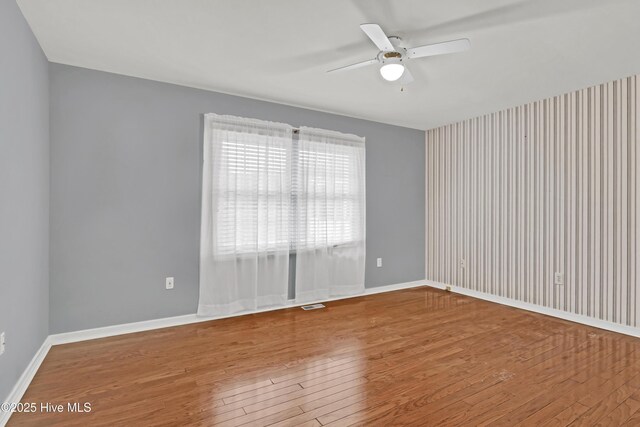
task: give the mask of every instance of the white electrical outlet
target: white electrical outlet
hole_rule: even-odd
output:
[[[377,266],[378,268],[382,267],[382,258],[377,258]]]
[[[167,277],[166,280],[166,289],[173,289],[174,287],[174,277]]]
[[[554,284],[557,285],[563,285],[563,274],[560,272],[556,272],[554,276]]]
[[[465,259],[461,259],[460,262],[460,268],[465,269],[466,267],[466,263]]]
[[[5,351],[5,332],[2,332],[0,335],[0,355],[2,355]]]

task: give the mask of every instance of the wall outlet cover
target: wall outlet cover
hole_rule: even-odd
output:
[[[173,289],[174,287],[174,278],[172,277],[167,277],[166,280],[165,285],[166,283],[166,289]]]
[[[564,283],[563,278],[563,274],[559,272],[556,272],[554,275],[554,284],[559,285],[563,285]]]

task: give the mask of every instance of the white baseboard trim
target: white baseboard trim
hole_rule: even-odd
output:
[[[396,284],[377,287],[369,288],[365,289],[365,295],[370,295],[387,292],[400,290],[414,288],[428,285],[425,280],[419,280],[417,281],[408,282]]]
[[[52,345],[70,343],[157,329],[215,320],[225,318],[278,310],[319,302],[327,302],[425,286],[431,287],[443,290],[450,286],[452,292],[512,307],[542,314],[606,330],[636,337],[640,337],[640,329],[618,324],[528,303],[437,282],[424,280],[364,289],[364,294],[335,298],[328,300],[308,302],[301,304],[291,303],[283,307],[272,308],[254,311],[249,313],[240,313],[228,316],[212,317],[200,317],[195,314],[191,314],[84,330],[50,335],[44,341],[42,345],[36,353],[5,401],[9,403],[19,403]],[[12,413],[0,411],[0,426],[6,425]]]
[[[443,290],[449,287],[452,292],[484,300],[516,308],[554,317],[606,330],[636,337],[640,337],[640,329],[633,327],[602,320],[586,316],[524,302],[504,297],[494,295],[433,281],[425,281],[427,286]]]
[[[53,345],[58,345],[96,339],[145,331],[189,324],[204,321],[193,314],[184,315],[136,322],[82,330],[63,333],[53,334],[49,336]]]
[[[296,307],[317,302],[326,302],[359,297],[381,293],[419,287],[427,285],[423,279],[418,281],[409,282],[365,289],[364,294],[334,298],[328,300],[308,302],[302,304],[292,301],[284,307],[277,307],[219,317],[203,317],[192,314],[110,326],[50,335],[44,341],[6,399],[7,403],[19,403],[52,345],[64,344],[139,332],[220,319]],[[11,412],[0,412],[0,427],[4,427],[11,416]]]
[[[50,335],[49,337],[52,345],[56,345],[109,337],[126,334],[170,327],[240,316],[248,314],[254,314],[296,307],[309,304],[334,301],[342,299],[359,297],[369,295],[405,289],[413,288],[427,285],[423,279],[418,281],[409,282],[365,289],[363,294],[334,298],[327,300],[311,301],[303,303],[296,303],[292,301],[288,304],[284,306],[263,309],[247,312],[237,313],[226,316],[199,316],[195,314],[191,314],[110,326]]]
[[[51,342],[48,336],[31,360],[7,397],[3,402],[11,404],[18,404],[21,400],[36,373],[51,347]],[[5,426],[13,413],[0,410],[0,426]]]

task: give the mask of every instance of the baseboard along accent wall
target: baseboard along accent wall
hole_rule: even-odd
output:
[[[569,312],[520,301],[490,294],[437,282],[427,281],[426,286],[434,288],[491,302],[522,310],[528,311],[544,315],[609,331],[636,337],[640,337],[640,329],[632,326],[623,325]]]
[[[640,302],[638,288],[638,219],[639,177],[638,137],[639,111],[638,75],[426,131],[426,276],[427,280],[604,321],[634,327],[638,327]]]

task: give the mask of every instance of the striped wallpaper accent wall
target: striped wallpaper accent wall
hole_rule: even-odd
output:
[[[426,182],[427,218],[426,279],[630,326],[638,326],[640,305],[638,229],[640,185],[638,138],[640,121],[638,75],[438,128],[426,132]],[[553,284],[556,271],[561,274],[562,285]]]

